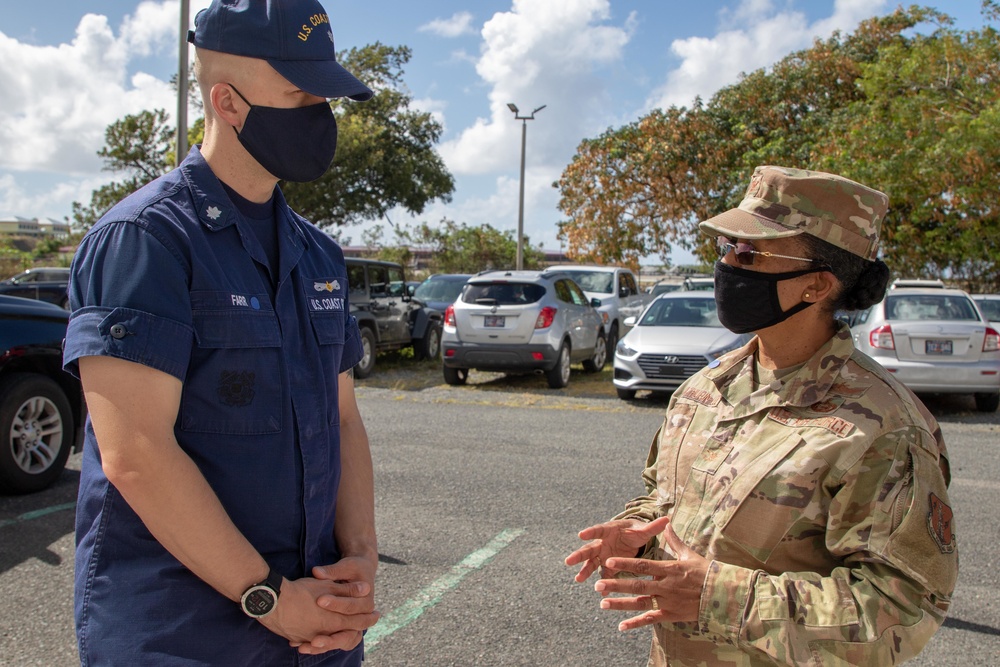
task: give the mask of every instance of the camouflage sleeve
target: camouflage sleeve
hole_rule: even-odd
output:
[[[943,451],[926,430],[910,427],[881,436],[860,460],[829,488],[832,497],[825,544],[841,565],[825,576],[807,572],[773,574],[713,561],[704,585],[699,622],[703,631],[721,634],[745,650],[760,650],[780,664],[896,664],[917,655],[944,620],[957,577],[957,554],[946,484],[942,473]]]

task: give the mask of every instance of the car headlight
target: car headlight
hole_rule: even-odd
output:
[[[625,339],[622,339],[617,343],[615,353],[620,356],[625,357],[630,357],[635,355],[639,352],[631,347],[626,343]]]

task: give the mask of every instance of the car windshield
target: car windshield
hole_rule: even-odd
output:
[[[466,285],[461,297],[464,303],[494,305],[513,305],[534,303],[540,300],[545,294],[545,288],[541,285],[530,283],[506,282],[493,282],[489,283],[470,283]]]
[[[584,291],[591,292],[609,294],[613,293],[613,282],[614,274],[609,272],[573,270],[571,271],[565,271]]]
[[[986,319],[993,321],[997,321],[1000,320],[1000,299],[984,299],[977,301],[979,307]]]
[[[942,295],[907,294],[905,295],[891,295],[887,297],[885,305],[886,319],[904,321],[935,320],[966,321],[979,321],[979,316],[969,299],[961,296]]]
[[[721,326],[716,310],[716,304],[714,299],[694,298],[663,298],[653,302],[638,322],[638,326],[682,326],[715,327]]]
[[[461,292],[465,284],[465,280],[432,280],[428,279],[419,285],[414,293],[415,298],[425,301],[439,301],[454,302]]]

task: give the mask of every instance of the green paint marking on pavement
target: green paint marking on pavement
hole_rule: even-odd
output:
[[[382,617],[366,634],[364,640],[366,653],[373,652],[379,641],[416,620],[426,611],[438,603],[446,593],[453,589],[469,574],[483,567],[515,539],[526,531],[522,529],[507,529],[502,531],[485,546],[470,554],[448,572],[420,591],[417,595]]]
[[[12,519],[0,520],[0,528],[10,525],[44,517],[50,514],[75,508],[76,502],[71,502],[25,513]]]

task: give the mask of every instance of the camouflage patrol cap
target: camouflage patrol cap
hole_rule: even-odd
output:
[[[880,227],[888,207],[888,197],[883,193],[837,175],[821,172],[773,166],[757,166],[743,200],[738,207],[700,223],[702,231],[743,239],[763,239],[787,237],[807,233],[868,260],[875,260],[878,251]]]

